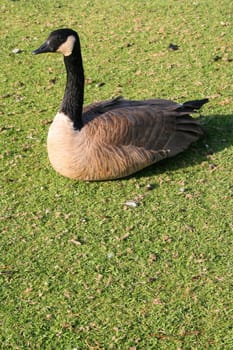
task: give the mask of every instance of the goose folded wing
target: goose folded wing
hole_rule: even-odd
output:
[[[167,143],[169,139],[176,131],[176,112],[162,109],[156,105],[143,105],[139,106],[129,106],[122,108],[116,108],[102,114],[95,118],[87,125],[90,136],[93,140],[109,145],[120,146],[131,146],[144,148],[144,149],[153,151],[162,150]]]

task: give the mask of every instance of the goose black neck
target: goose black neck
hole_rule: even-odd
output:
[[[82,113],[84,94],[84,72],[80,48],[76,44],[71,55],[69,56],[64,56],[64,61],[67,75],[67,79],[65,91],[60,111],[67,115],[73,123],[74,129],[81,129],[83,125],[82,118]]]

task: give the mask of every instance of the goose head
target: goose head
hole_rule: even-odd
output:
[[[52,32],[51,33],[45,42],[37,49],[32,52],[33,54],[50,53],[54,53],[59,52],[61,53],[65,56],[70,56],[73,52],[75,45],[76,45],[80,46],[78,34],[74,30],[66,28],[62,29],[59,29]]]

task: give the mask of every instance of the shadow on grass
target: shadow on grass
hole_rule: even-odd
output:
[[[199,141],[193,144],[189,149],[178,155],[173,158],[163,160],[135,174],[130,176],[129,178],[133,177],[137,179],[144,177],[149,177],[149,176],[162,174],[166,172],[176,171],[176,170],[199,164],[206,160],[210,155],[215,154],[233,145],[233,114],[229,115],[214,115],[202,117],[198,118],[204,130],[205,134],[203,138]]]

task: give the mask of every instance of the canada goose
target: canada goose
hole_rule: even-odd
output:
[[[110,100],[95,103],[83,108],[84,88],[84,74],[79,37],[75,31],[66,28],[53,31],[43,45],[32,53],[37,54],[55,52],[63,53],[67,76],[66,88],[61,106],[49,129],[47,143],[49,160],[56,171],[64,176],[74,179],[83,180],[104,180],[121,178],[134,173],[162,159],[174,156],[181,152],[200,137],[203,133],[196,120],[187,114],[200,109],[202,105],[208,101],[207,99],[186,102],[182,105],[172,101],[161,99],[152,99],[141,101],[124,99],[120,97]]]

